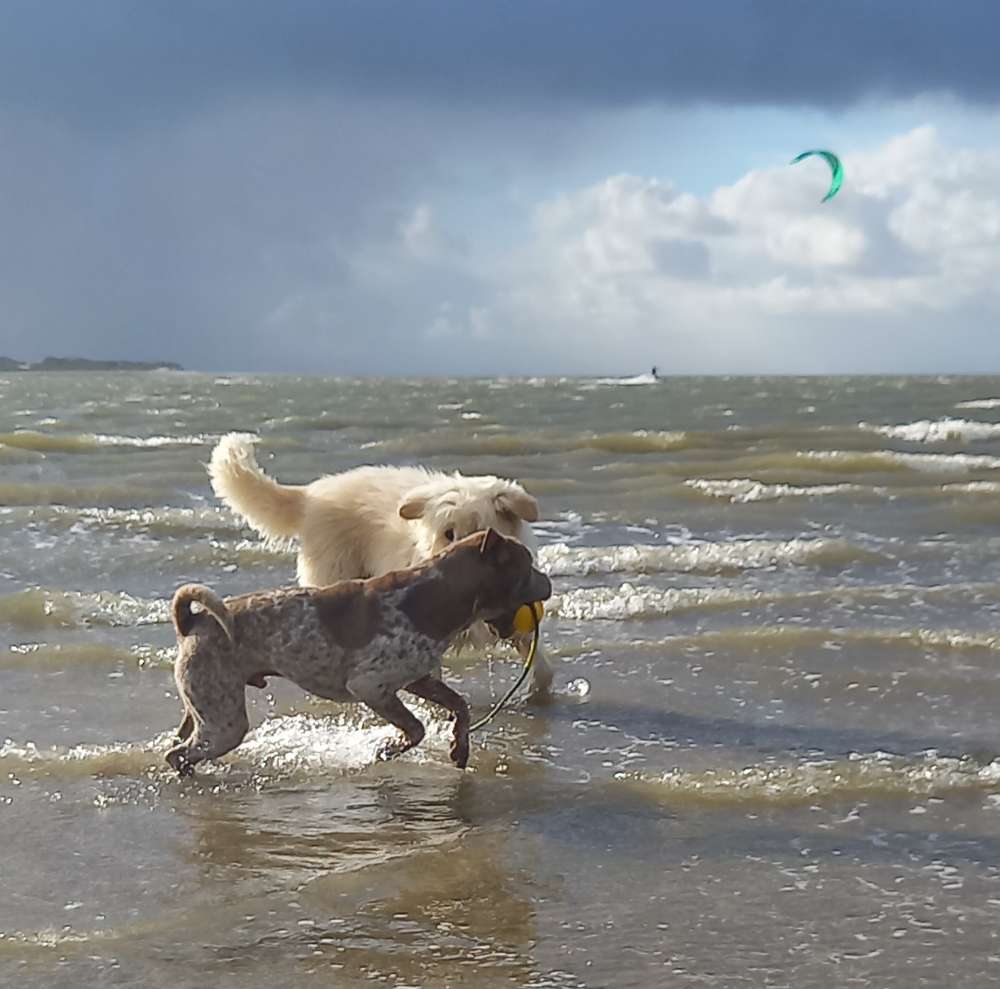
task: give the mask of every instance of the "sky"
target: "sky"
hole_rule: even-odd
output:
[[[617,0],[412,0],[45,0],[0,0],[0,354],[32,361],[48,355],[171,361],[200,370],[381,375],[632,374],[657,365],[662,373],[997,372],[1000,366],[1000,8],[993,0],[843,0],[834,6],[797,0]],[[846,178],[839,196],[822,204],[830,173],[819,158],[788,164],[807,148],[830,148],[842,157]]]

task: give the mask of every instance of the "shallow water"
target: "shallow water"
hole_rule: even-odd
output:
[[[1000,653],[1000,378],[771,378],[376,381],[179,374],[22,374],[0,377],[0,807],[5,829],[0,927],[0,982],[26,987],[331,985],[534,987],[982,985],[1000,973],[1000,690],[995,670]],[[388,766],[373,759],[390,730],[360,709],[314,700],[284,682],[250,693],[254,730],[239,750],[192,781],[176,781],[161,764],[167,735],[179,718],[165,605],[177,583],[199,579],[227,594],[292,582],[293,558],[266,548],[215,504],[202,466],[219,434],[235,429],[260,434],[260,462],[282,480],[298,482],[363,463],[411,463],[519,478],[543,502],[540,560],[556,585],[543,630],[557,669],[557,694],[547,706],[519,701],[475,740],[469,771],[456,772],[447,761],[448,726],[432,707],[413,704],[430,728],[421,749]],[[447,675],[482,713],[517,674],[513,655],[451,657]]]

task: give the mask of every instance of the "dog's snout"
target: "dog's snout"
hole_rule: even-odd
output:
[[[534,596],[532,600],[547,600],[551,597],[552,591],[552,585],[550,579],[543,573],[537,570],[533,569],[531,577],[530,587]]]

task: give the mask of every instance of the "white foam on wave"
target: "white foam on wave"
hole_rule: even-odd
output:
[[[989,440],[1000,436],[1000,424],[963,419],[943,419],[934,421],[925,419],[912,422],[893,425],[875,425],[860,421],[858,427],[865,431],[872,432],[894,439],[910,442],[937,443],[960,441],[965,442]]]
[[[885,489],[867,487],[851,483],[806,485],[768,484],[749,478],[735,478],[726,480],[688,479],[683,484],[710,497],[727,500],[736,504],[742,504],[791,498],[822,497],[855,494],[887,494]]]
[[[319,718],[302,715],[293,715],[268,719],[251,732],[233,755],[238,761],[251,763],[253,767],[282,775],[304,772],[346,771],[361,769],[377,761],[380,750],[387,744],[399,739],[399,732],[393,725],[379,721],[359,724],[349,711],[339,716]],[[450,740],[450,725],[425,709],[419,709],[419,716],[426,729],[424,741],[402,757],[417,762],[439,761],[443,753],[446,759]],[[418,706],[408,699],[407,704],[418,711]]]
[[[243,530],[240,522],[230,511],[214,507],[187,508],[166,506],[151,508],[126,508],[54,505],[29,506],[25,511],[30,519],[50,524],[63,524],[68,527],[83,525],[89,530],[94,526],[106,531],[116,529],[145,533],[149,532],[210,534],[220,530],[238,533]]]
[[[663,589],[635,586],[627,581],[616,588],[604,587],[580,588],[552,597],[546,606],[548,616],[572,620],[607,620],[618,621],[652,619],[664,617],[676,611],[709,606],[729,607],[735,604],[750,604],[762,596],[759,591],[724,588],[679,588]]]
[[[783,565],[798,565],[831,560],[843,561],[868,554],[843,540],[812,539],[770,540],[749,539],[724,542],[700,542],[675,545],[618,545],[603,547],[581,547],[560,543],[545,545],[539,552],[540,565],[552,576],[584,576],[598,574],[675,572],[712,574],[773,567]]]
[[[237,748],[220,760],[199,764],[197,776],[217,777],[227,775],[235,769],[252,771],[255,775],[271,778],[323,772],[338,773],[360,770],[377,762],[380,750],[388,743],[399,739],[398,729],[384,722],[369,719],[352,708],[326,718],[299,714],[269,718],[252,730]],[[141,742],[39,747],[31,742],[20,743],[8,738],[0,742],[0,772],[32,778],[81,779],[91,777],[137,777],[159,772],[168,777],[174,776],[163,760],[172,743],[172,732],[165,732]],[[425,725],[426,735],[420,745],[398,758],[419,763],[448,762],[452,725],[427,708],[407,700]]]
[[[893,470],[901,468],[935,473],[1000,469],[1000,458],[988,455],[957,453],[917,453],[886,450],[864,451],[840,450],[808,450],[795,453],[796,460],[823,466],[832,465],[842,468],[845,473],[875,470]]]
[[[127,594],[108,591],[90,592],[63,591],[46,588],[33,588],[0,597],[0,620],[18,629],[38,629],[50,627],[94,626],[115,627],[166,623],[169,619],[170,600],[166,599],[144,599]]]
[[[971,482],[944,484],[941,487],[942,492],[993,495],[1000,494],[1000,482],[986,481],[969,481]]]
[[[955,408],[962,409],[983,409],[996,408],[1000,407],[1000,398],[987,398],[985,399],[975,399],[956,403]]]
[[[659,384],[661,379],[648,373],[624,377],[607,377],[594,379],[592,384],[615,386],[638,386]]]
[[[1000,780],[1000,760],[983,763],[970,758],[940,756],[935,750],[927,750],[919,757],[897,755],[885,752],[853,753],[847,759],[809,761],[796,765],[757,765],[744,768],[693,772],[675,769],[658,776],[646,773],[617,773],[615,779],[625,785],[641,788],[649,794],[671,801],[707,802],[715,804],[778,803],[787,804],[853,797],[925,796],[962,790],[993,789]]]
[[[95,434],[91,437],[95,443],[104,446],[118,446],[148,448],[156,448],[170,446],[199,445],[206,445],[211,443],[217,438],[205,434],[172,436],[168,435],[162,435],[143,437],[109,434]]]

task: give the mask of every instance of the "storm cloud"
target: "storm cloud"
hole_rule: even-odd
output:
[[[988,152],[964,180],[949,184],[948,147],[903,135],[911,156],[935,165],[933,184],[905,183],[907,160],[869,146],[842,150],[881,155],[896,171],[888,192],[858,185],[856,168],[835,207],[818,217],[807,165],[785,179],[734,165],[737,180],[696,196],[672,187],[669,176],[632,175],[628,147],[617,148],[625,115],[649,107],[809,107],[835,117],[847,107],[932,93],[990,113],[1000,94],[1000,62],[994,54],[1000,10],[989,3],[843,1],[834,8],[797,2],[444,2],[203,0],[4,1],[0,19],[0,353],[31,359],[53,354],[177,361],[194,368],[365,373],[501,373],[634,367],[682,350],[688,370],[729,370],[727,356],[790,370],[799,359],[836,361],[823,347],[803,344],[802,325],[850,314],[856,325],[908,324],[931,343],[947,305],[985,320],[996,308],[987,266],[996,262]],[[740,327],[732,341],[718,328],[725,319]],[[766,357],[770,332],[781,359]]]
[[[50,113],[83,126],[136,126],[205,108],[206,104],[270,92],[305,91],[499,107],[552,105],[606,107],[652,102],[772,103],[838,107],[868,96],[899,98],[927,92],[947,92],[969,100],[993,101],[1000,95],[1000,62],[995,55],[1000,13],[990,0],[883,0],[844,0],[831,6],[788,0],[711,0],[699,3],[664,3],[659,0],[479,3],[456,0],[333,2],[329,0],[143,0],[97,0],[93,2],[8,0],[0,6],[0,99],[4,105]]]

